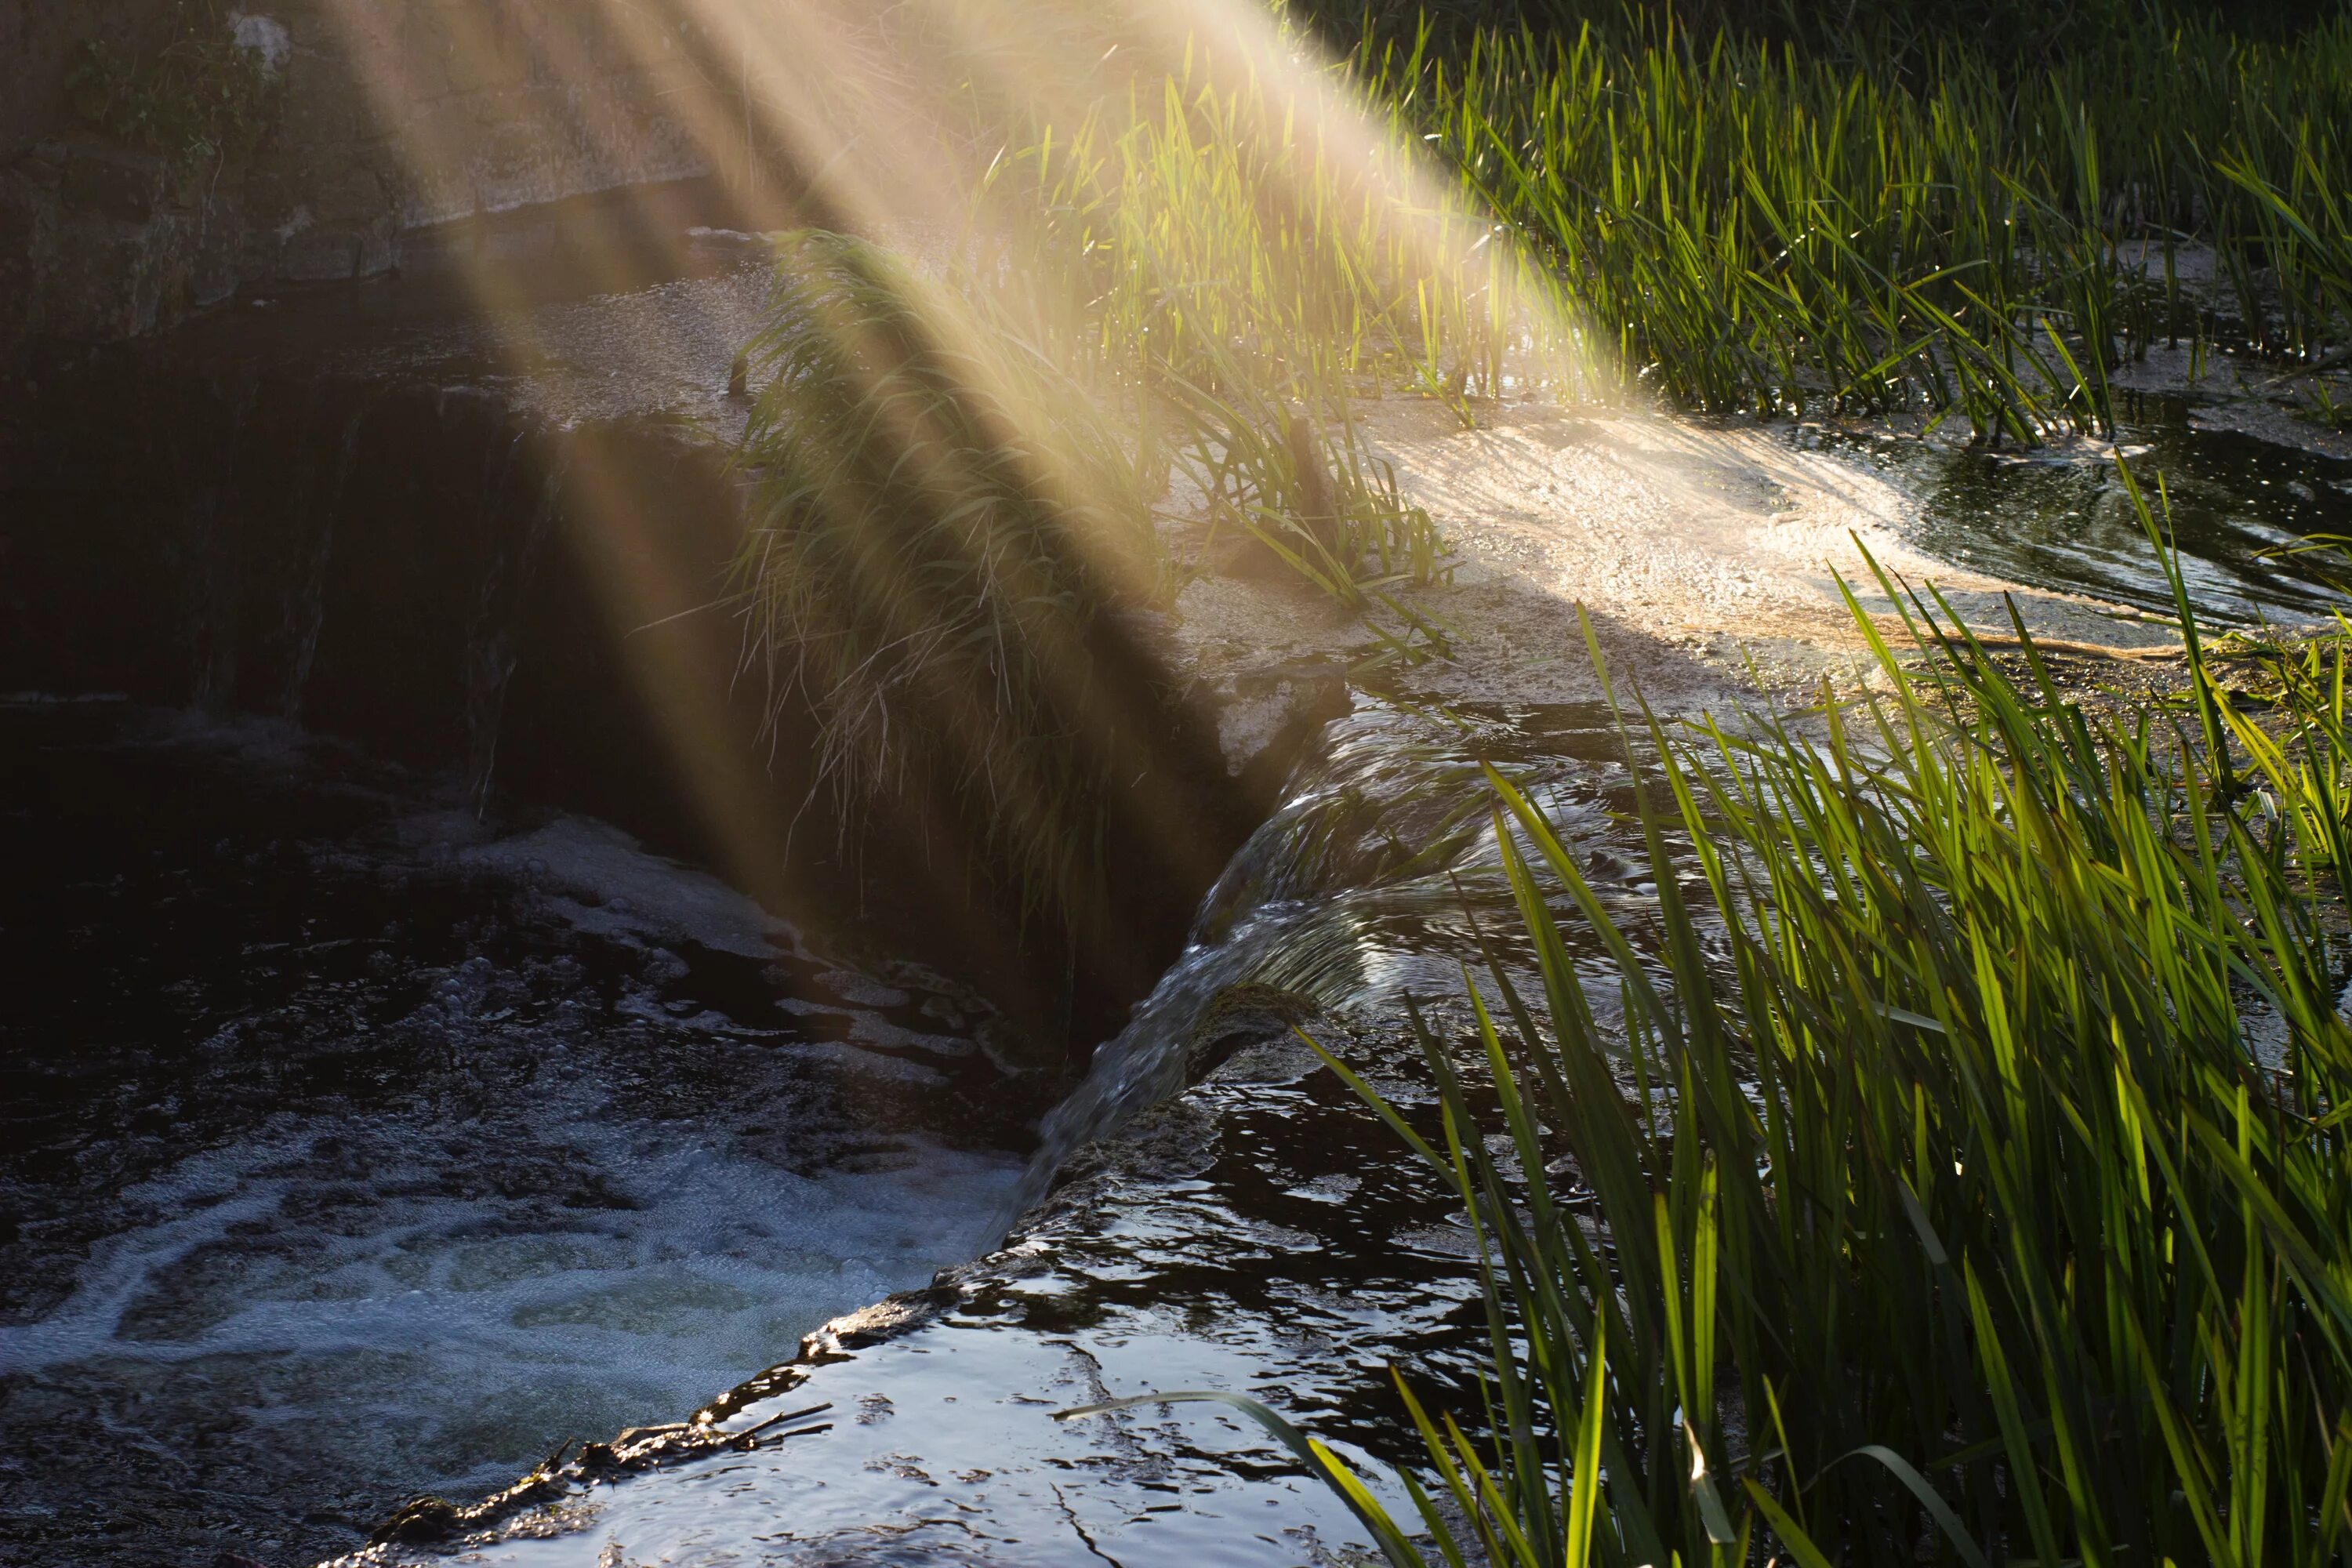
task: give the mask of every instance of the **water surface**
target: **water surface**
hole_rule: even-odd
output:
[[[409,1494],[489,1490],[562,1442],[676,1417],[836,1313],[914,1284],[989,1244],[1026,1147],[1028,1110],[979,1047],[985,1015],[950,988],[841,968],[711,879],[645,854],[616,830],[574,816],[487,825],[454,805],[457,786],[380,768],[279,726],[215,727],[115,702],[0,706],[0,980],[11,1000],[0,1022],[0,1525],[13,1563],[205,1562],[218,1549],[287,1563],[341,1551]]]

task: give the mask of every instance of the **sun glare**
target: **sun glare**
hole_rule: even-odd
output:
[[[1361,601],[1357,578],[1430,572],[1435,535],[1378,476],[1349,415],[1349,399],[1381,386],[1436,395],[1461,409],[1505,385],[1504,360],[1575,342],[1555,294],[1425,161],[1397,119],[1370,108],[1311,38],[1246,0],[1155,5],[909,0],[877,12],[854,0],[666,0],[594,7],[594,26],[530,40],[561,84],[582,84],[617,50],[671,84],[662,111],[690,136],[743,229],[840,232],[900,258],[905,317],[982,405],[1096,581],[1149,588],[1150,513],[1166,510],[1169,452],[1191,456],[1193,496],[1230,531],[1257,531],[1333,484],[1297,468],[1334,470],[1331,519],[1273,546],[1344,600]],[[832,726],[816,749],[871,789],[905,785],[897,765],[928,743],[932,769],[986,794],[998,858],[1059,865],[1082,785],[1055,758],[1019,760],[1005,740],[1024,686],[1034,689],[1036,730],[1100,753],[1092,773],[1107,777],[1122,715],[1106,707],[1096,672],[1034,616],[1013,629],[1031,656],[1019,670],[994,663],[919,707],[908,696],[926,678],[893,664],[940,611],[903,600],[908,563],[895,542],[856,578],[823,586],[870,612],[834,641],[868,653],[809,671],[810,634],[761,621],[751,594],[751,626],[803,644],[787,660]],[[727,745],[727,694],[701,672],[658,654],[635,667],[683,786],[734,876],[776,891],[772,789]],[[604,613],[625,632],[717,585],[682,582],[662,525],[591,452],[574,458],[564,480]],[[551,348],[515,267],[460,251],[464,286],[517,366],[541,362]],[[362,95],[399,126],[404,56],[360,0],[336,0]],[[653,250],[683,271],[687,243],[643,192],[625,192],[631,258]],[[877,384],[869,330],[813,319],[777,326],[767,342],[834,332],[865,397]],[[403,132],[402,156],[422,181],[461,162],[429,126]],[[900,412],[857,428],[906,458],[940,431]],[[590,289],[626,287],[631,261],[582,256]],[[966,532],[953,545],[984,578],[1000,556],[991,537]],[[987,489],[961,447],[933,489]],[[673,308],[645,330],[688,336],[709,329]],[[742,674],[779,663],[751,635]],[[879,540],[879,513],[835,519]],[[774,353],[752,378],[774,400]],[[458,48],[501,47],[477,26]],[[836,484],[823,505],[857,510]]]

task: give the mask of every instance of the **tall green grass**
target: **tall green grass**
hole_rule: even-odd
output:
[[[1248,382],[1320,405],[1400,390],[1439,396],[1473,420],[1475,399],[1540,390],[1572,398],[1655,396],[1706,412],[1921,411],[1964,417],[1979,437],[2027,439],[2112,424],[2114,370],[2185,334],[2304,364],[2343,347],[2352,317],[2345,258],[2352,242],[2352,23],[2340,19],[2269,42],[2129,5],[2075,21],[2079,49],[2038,58],[1953,28],[1888,37],[1864,28],[1842,49],[1775,45],[1748,32],[1691,32],[1645,8],[1596,5],[1580,26],[1404,29],[1367,21],[1320,83],[1269,82],[1202,47],[1165,77],[1122,78],[1081,110],[974,89],[960,133],[989,167],[984,211],[1034,278],[1084,308],[1057,340],[1102,363],[1158,362],[1201,386]],[[1370,157],[1322,112],[1326,103],[1356,104],[1381,133]],[[2184,286],[2181,257],[2190,245],[2213,252],[2216,288]]]
[[[2009,670],[1935,601],[1913,601],[1909,645],[1889,645],[1856,604],[1884,692],[1820,708],[1815,727],[1770,717],[1678,730],[1634,709],[1626,752],[1647,774],[1641,819],[1658,887],[1660,948],[1645,952],[1612,917],[1538,808],[1490,773],[1507,866],[1543,982],[1526,996],[1496,964],[1471,988],[1475,1034],[1457,1043],[1414,1021],[1443,1104],[1437,1127],[1415,1126],[1332,1056],[1326,1058],[1458,1194],[1475,1229],[1491,1332],[1486,1405],[1465,1427],[1408,1401],[1428,1450],[1417,1542],[1325,1450],[1301,1446],[1398,1563],[2327,1563],[2352,1558],[2352,1028],[2336,1007],[2345,964],[2348,746],[2344,683],[2352,635],[2274,657],[2273,706],[2258,721],[2223,685],[2193,629],[2183,699],[2091,713],[2057,684],[2023,627]],[[1563,900],[1613,954],[1626,1037],[1604,1037],[1562,935]],[[1696,846],[1698,874],[1679,880],[1667,836]]]
[[[742,446],[751,513],[734,570],[749,659],[766,684],[772,723],[805,706],[821,721],[809,743],[847,822],[866,798],[940,795],[978,803],[987,849],[1033,903],[1076,909],[1111,780],[1092,632],[1107,605],[1135,597],[1154,569],[1148,461],[1076,382],[990,315],[937,309],[940,285],[887,250],[847,237],[809,232],[784,242],[771,321],[748,351],[762,385]]]
[[[1469,193],[1523,237],[1623,371],[1689,407],[1767,413],[1917,408],[1964,415],[1979,435],[2035,438],[2054,427],[2111,422],[2110,373],[2157,341],[2221,328],[2180,285],[2179,251],[2193,241],[2214,250],[2241,344],[2304,360],[2343,343],[2352,315],[2342,261],[2352,185],[2352,26],[2339,20],[2283,45],[2246,42],[2212,23],[2169,29],[2150,14],[2079,53],[2022,65],[1953,34],[1923,53],[1830,55],[1633,21],[1565,32],[1482,30],[1457,50],[1369,36],[1348,64],[1354,80],[1453,165]]]
[[[2300,365],[2341,360],[2352,311],[2352,21],[2255,44],[2210,26],[2115,25],[2085,55],[2025,64],[1962,40],[1832,58],[1727,33],[1699,37],[1632,11],[1567,34],[1475,28],[1459,48],[1368,27],[1352,55],[1286,75],[1202,42],[1170,64],[1090,6],[1039,7],[1016,49],[995,33],[886,14],[884,55],[920,55],[947,89],[929,109],[969,192],[939,258],[866,268],[847,322],[793,279],[808,252],[790,249],[760,354],[777,374],[745,449],[764,511],[739,564],[753,660],[815,698],[832,776],[870,793],[912,763],[992,800],[1033,770],[1010,755],[1070,733],[1040,693],[1086,679],[1048,664],[1120,582],[1181,581],[1231,535],[1367,619],[1367,638],[1406,661],[1447,652],[1444,626],[1406,591],[1446,575],[1444,541],[1363,435],[1366,399],[1434,397],[1468,423],[1503,396],[1666,401],[1700,411],[1916,413],[2021,443],[2113,423],[2115,370],[2158,341],[2220,339],[2221,317],[2180,281],[2184,244],[2210,246],[2243,343]],[[931,416],[909,423],[904,374],[858,368],[856,336],[881,309],[929,335],[921,395],[964,431],[941,468]],[[1069,576],[1067,560],[1129,550],[1177,511],[1206,514],[1208,547],[1150,573]],[[851,536],[902,514],[952,521],[919,529],[906,592],[884,581],[885,558]],[[1003,454],[1060,476],[1007,505]],[[1061,778],[1014,798],[1078,803],[1100,782]],[[984,721],[948,713],[951,690],[1000,692]],[[1011,606],[996,586],[1006,573],[1054,585]],[[1097,65],[1040,81],[1028,56]],[[1087,810],[1042,812],[1083,841]],[[979,487],[950,500],[946,475]]]

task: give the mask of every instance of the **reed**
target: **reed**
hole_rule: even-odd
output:
[[[1329,1453],[1298,1435],[1297,1452],[1350,1500],[1394,1563],[2335,1563],[2352,1549],[2352,1028],[2337,1009],[2351,794],[2344,695],[2352,634],[2271,655],[2273,706],[2260,722],[2221,683],[2189,614],[2189,686],[2181,702],[2095,717],[2063,693],[2021,626],[2019,670],[2007,670],[1932,597],[1912,600],[1908,644],[1888,644],[1856,604],[1884,694],[1821,707],[1811,730],[1773,716],[1675,731],[1636,706],[1626,728],[1660,903],[1653,942],[1615,922],[1538,808],[1490,771],[1496,828],[1543,987],[1524,996],[1496,963],[1469,992],[1476,1028],[1458,1042],[1413,1019],[1443,1105],[1436,1127],[1416,1126],[1328,1052],[1325,1058],[1459,1195],[1476,1235],[1491,1333],[1486,1408],[1467,1426],[1405,1397],[1426,1446],[1417,1540]],[[1587,922],[1614,957],[1626,1032],[1604,1038],[1561,936],[1562,918]],[[1676,873],[1668,835],[1696,847],[1697,874]]]
[[[2337,20],[2284,43],[2246,42],[2211,21],[2172,29],[2149,17],[2117,21],[2080,51],[2048,61],[2011,60],[1953,32],[1928,45],[1847,47],[1832,54],[1606,14],[1573,31],[1484,30],[1443,51],[1426,28],[1408,40],[1369,34],[1348,62],[1352,78],[1454,168],[1469,195],[1523,237],[1613,355],[1629,387],[1649,382],[1680,405],[1711,411],[1958,412],[1981,437],[2035,439],[2053,428],[2111,423],[2110,372],[2211,313],[2183,298],[2177,262],[2186,245],[2209,247],[2234,304],[2237,342],[2272,356],[2316,357],[2352,324],[2342,277],[2352,161],[2337,127],[2352,121],[2352,26]]]
[[[2121,4],[2070,16],[2067,52],[2009,51],[1958,26],[1830,29],[1689,30],[1647,8],[1594,3],[1580,24],[1516,28],[1360,19],[1326,84],[1385,129],[1376,158],[1339,157],[1296,81],[1278,89],[1202,49],[1165,79],[1121,80],[1076,116],[974,88],[957,113],[960,136],[988,168],[982,210],[1004,251],[1065,306],[1059,349],[1131,378],[1148,360],[1204,388],[1247,379],[1316,405],[1401,390],[1441,397],[1471,420],[1476,399],[1539,390],[1572,398],[1654,396],[1707,412],[1918,411],[1965,417],[1981,438],[2037,440],[2056,430],[2112,423],[2111,372],[2185,331],[2293,363],[2326,358],[2351,328],[2352,23],[2340,17],[2267,39]],[[2211,252],[2219,296],[2184,289],[2180,261],[2194,247]]]

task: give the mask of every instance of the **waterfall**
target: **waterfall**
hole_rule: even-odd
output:
[[[369,411],[364,403],[346,418],[337,447],[332,477],[316,513],[317,524],[305,541],[296,582],[285,603],[283,626],[289,655],[278,710],[287,721],[299,721],[304,692],[310,676],[324,616],[326,584],[337,523],[355,464],[361,435]]]
[[[1024,1207],[1043,1195],[1071,1152],[1184,1087],[1198,1060],[1202,1021],[1225,988],[1248,981],[1270,985],[1339,1015],[1412,990],[1426,994],[1459,986],[1458,972],[1429,953],[1428,931],[1460,920],[1465,900],[1510,922],[1481,763],[1495,761],[1538,800],[1564,834],[1596,841],[1610,829],[1602,795],[1622,775],[1601,713],[1581,714],[1533,746],[1510,718],[1476,719],[1360,696],[1353,711],[1328,727],[1320,755],[1301,765],[1278,808],[1243,846],[1204,899],[1185,950],[1116,1037],[1099,1047],[1079,1089],[1046,1117],[1021,1194]]]

